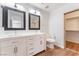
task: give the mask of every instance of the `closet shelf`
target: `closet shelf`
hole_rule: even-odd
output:
[[[64,30],[69,32],[70,31],[72,32],[76,32],[79,31],[79,30],[66,30]]]

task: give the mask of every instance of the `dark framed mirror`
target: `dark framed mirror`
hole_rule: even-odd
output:
[[[25,17],[25,13],[26,12],[22,11],[8,7],[4,6],[6,7],[3,7],[3,26],[5,30],[25,30],[26,26],[25,27],[26,24]]]
[[[29,30],[40,30],[40,16],[38,15],[33,14],[29,13]]]

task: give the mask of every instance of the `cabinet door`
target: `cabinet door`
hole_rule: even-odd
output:
[[[16,38],[18,42],[16,43],[15,48],[15,52],[16,56],[25,56],[26,54],[26,53],[25,41],[24,37],[18,37],[20,38]]]
[[[16,56],[22,56],[26,55],[25,48],[25,42],[23,37],[18,37],[20,38],[16,37],[18,38],[14,38],[6,40],[0,41],[0,55],[4,55],[11,56],[15,55]]]
[[[0,41],[0,55],[9,56],[13,56],[14,54],[14,47],[12,43],[14,41],[11,39],[4,39]]]
[[[14,46],[10,46],[8,47],[1,47],[0,50],[0,55],[7,56],[14,56],[15,55],[14,52]]]
[[[36,48],[35,52],[38,53],[46,49],[44,48],[46,47],[45,44],[45,40],[43,36],[39,35],[35,37],[35,50]]]
[[[46,43],[44,35],[42,35],[39,37],[40,41],[40,49],[41,51],[46,49]]]

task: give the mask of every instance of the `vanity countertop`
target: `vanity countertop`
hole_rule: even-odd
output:
[[[43,34],[45,33],[38,32],[36,33],[29,33],[23,34],[11,35],[0,35],[0,39],[7,38],[18,37],[25,36],[29,36],[36,35]]]

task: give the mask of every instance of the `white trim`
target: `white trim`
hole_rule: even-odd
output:
[[[55,43],[55,45],[59,47],[64,49],[64,45],[62,46],[61,44]]]

